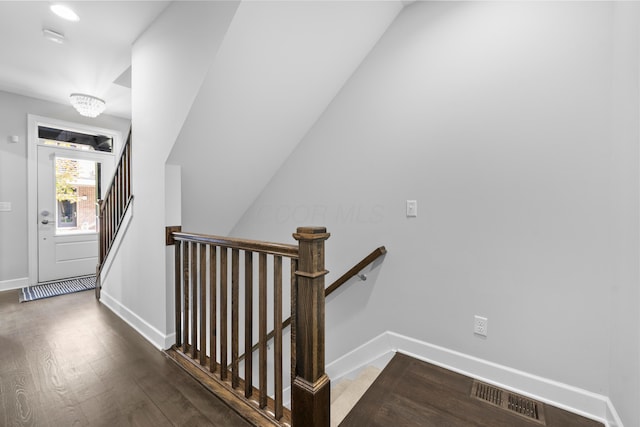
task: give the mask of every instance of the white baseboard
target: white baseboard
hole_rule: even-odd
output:
[[[158,349],[163,350],[170,347],[175,341],[175,334],[165,335],[111,296],[103,289],[100,295],[100,302],[103,304],[133,328]]]
[[[607,401],[606,416],[607,427],[624,427],[622,422],[611,400],[607,396],[606,401]]]
[[[158,349],[165,350],[175,343],[175,333],[165,335],[160,331],[151,325],[109,294],[108,288],[103,287],[100,292],[100,302],[103,304],[133,328]],[[104,265],[101,274],[101,283],[106,283],[114,260],[129,226],[133,216],[133,199],[132,199],[124,216],[119,230]]]
[[[385,332],[330,363],[326,366],[325,370],[330,379],[334,383],[343,378],[352,378],[357,376],[357,372],[367,366],[372,365],[377,367],[383,369],[393,356],[395,352],[387,332]]]
[[[12,279],[10,280],[0,281],[0,291],[3,291],[23,288],[24,287],[29,286],[29,281],[28,277],[23,277],[25,278]]]
[[[168,349],[175,344],[176,340],[176,336],[175,332],[164,336],[164,342],[162,348],[164,350]]]
[[[365,366],[372,365],[382,368],[395,353],[399,352],[458,373],[498,386],[603,423],[608,427],[623,427],[621,421],[608,397],[569,385],[534,375],[468,355],[407,337],[388,330],[327,365],[326,371],[333,382],[345,377],[349,378]]]

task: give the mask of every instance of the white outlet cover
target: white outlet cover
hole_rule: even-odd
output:
[[[487,317],[477,316],[478,315],[474,316],[474,334],[487,337],[488,327],[488,321]]]

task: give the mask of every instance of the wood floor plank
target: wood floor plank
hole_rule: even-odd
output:
[[[34,382],[42,409],[42,415],[52,425],[74,425],[79,426],[88,425],[88,421],[79,406],[77,396],[69,386],[70,382],[65,375],[57,357],[48,342],[44,339],[33,339],[31,343],[25,344],[26,350],[25,360],[28,364],[33,375]]]
[[[74,395],[78,403],[96,396],[105,392],[107,389],[106,387],[100,378],[91,367],[90,363],[80,363],[62,367],[64,373],[68,381],[69,388]]]
[[[142,404],[131,407],[126,412],[127,425],[137,426],[169,427],[173,425],[160,409],[155,404],[149,401]]]
[[[137,380],[141,387],[152,401],[156,402],[158,407],[165,417],[172,420],[177,425],[212,425],[212,423],[202,411],[191,403],[191,402],[181,391],[176,388],[177,385],[161,378],[148,376]]]
[[[68,411],[60,411],[59,408],[43,408],[44,413],[48,418],[49,424],[51,427],[58,426],[71,426],[78,427],[91,425],[89,421],[84,414],[84,413],[79,405]]]
[[[24,371],[17,371],[13,374],[7,375],[2,378],[2,385],[0,386],[3,391],[4,425],[11,426],[34,426],[38,425],[39,419],[38,412],[39,403],[34,392],[28,390],[26,375]]]
[[[202,392],[207,390],[199,383],[187,382],[176,384],[176,388],[185,396],[194,407],[201,411],[214,426],[225,427],[250,427],[251,424],[240,418],[233,412],[226,410],[222,410],[223,408],[227,409],[225,404],[218,398],[212,399],[208,398],[212,395]]]
[[[25,356],[26,350],[20,341],[16,343],[14,358],[7,360],[3,360],[3,364],[7,364],[11,368],[2,374],[1,380],[2,382],[3,398],[5,410],[6,425],[17,426],[28,426],[47,425],[47,421],[43,414],[39,393],[33,373]]]
[[[376,425],[381,427],[390,425],[403,426],[427,426],[450,427],[481,427],[480,425],[451,415],[429,406],[423,405],[413,400],[400,395],[393,395],[384,401],[375,417]]]
[[[81,409],[86,416],[90,421],[92,426],[114,426],[125,425],[126,417],[124,412],[115,399],[111,390],[108,391],[80,403]]]

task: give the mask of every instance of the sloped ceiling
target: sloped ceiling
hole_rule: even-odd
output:
[[[167,163],[182,165],[182,207],[183,228],[193,231],[221,234],[228,233],[343,86],[403,7],[401,1],[385,2],[280,2],[263,1],[241,3],[179,135]]]

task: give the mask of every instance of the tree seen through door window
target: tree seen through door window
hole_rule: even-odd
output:
[[[56,201],[57,205],[56,214],[56,234],[67,234],[89,232],[96,232],[96,161],[64,158],[58,157],[56,161]]]

